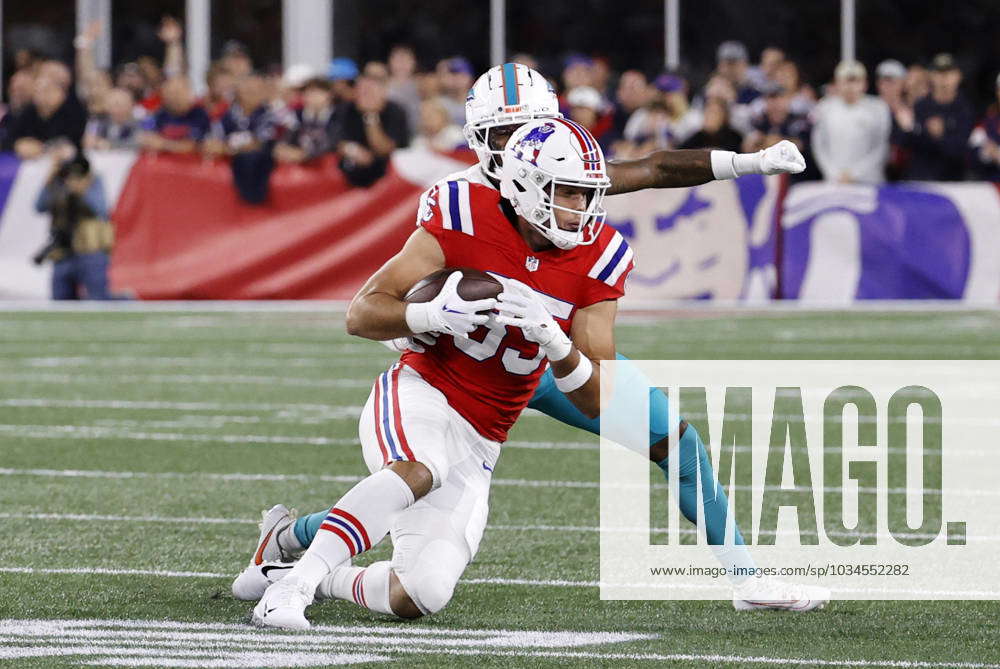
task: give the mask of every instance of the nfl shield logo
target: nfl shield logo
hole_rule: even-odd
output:
[[[525,267],[529,272],[533,272],[537,270],[539,266],[539,260],[535,257],[530,256],[526,258]]]

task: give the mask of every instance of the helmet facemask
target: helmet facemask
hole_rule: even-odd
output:
[[[491,144],[491,132],[504,127],[513,126],[510,132],[511,136],[521,125],[537,118],[554,118],[561,115],[543,114],[531,114],[513,118],[509,118],[496,121],[492,119],[478,124],[467,124],[464,130],[468,145],[476,152],[480,166],[484,173],[498,182],[502,177],[503,154],[505,143],[496,148]]]
[[[524,169],[526,179],[515,182],[515,187],[520,188],[522,183],[537,191],[537,203],[531,211],[525,212],[515,202],[515,210],[536,229],[557,247],[564,250],[594,243],[603,227],[606,212],[603,206],[603,198],[611,183],[606,178],[602,181],[583,181],[552,177],[541,170],[530,172]],[[576,209],[556,204],[556,190],[558,186],[567,186],[586,189],[586,209]],[[579,226],[574,230],[563,229],[559,226],[556,211],[565,212],[579,217]]]

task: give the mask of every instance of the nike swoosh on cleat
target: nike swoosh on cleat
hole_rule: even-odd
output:
[[[486,462],[482,462],[484,463],[482,465],[484,470],[491,472],[493,472],[493,469],[487,466]]]
[[[274,530],[273,526],[261,542],[255,555],[254,560],[254,565],[260,565],[263,561],[263,552],[264,548],[269,540]]]
[[[266,578],[268,578],[268,572],[275,570],[282,570],[291,569],[293,566],[287,566],[269,565],[262,568],[261,571],[262,575]]]

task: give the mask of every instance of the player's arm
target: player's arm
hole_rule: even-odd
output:
[[[437,240],[425,230],[418,228],[411,235],[401,250],[372,275],[353,298],[348,308],[346,320],[348,334],[376,340],[383,340],[412,335],[405,322],[406,304],[403,299],[408,290],[421,279],[445,266],[444,254]]]
[[[493,308],[495,299],[466,301],[457,296],[457,287],[462,274],[456,272],[449,277],[436,297],[429,302],[417,304],[404,302],[404,297],[411,287],[421,279],[445,266],[445,256],[436,238],[424,229],[418,228],[409,238],[401,251],[388,261],[368,280],[351,301],[347,311],[346,326],[349,334],[379,341],[429,332],[444,332],[464,336],[486,321],[488,317],[480,313]]]
[[[567,382],[575,373],[578,377],[573,384],[582,383],[576,390],[566,392],[567,396],[582,413],[592,418],[600,414],[600,361],[615,359],[614,324],[617,311],[617,300],[606,300],[578,310],[574,318],[570,334],[570,338],[574,349],[565,359],[551,363],[552,369],[557,385],[562,384],[565,388]],[[589,367],[590,375],[581,382],[584,373]],[[588,362],[583,361],[584,356]]]
[[[789,141],[785,140],[755,153],[738,154],[730,151],[712,150],[670,150],[658,151],[639,159],[623,161],[613,161],[608,164],[609,177],[612,184],[607,194],[620,194],[650,188],[669,188],[694,186],[718,179],[730,179],[749,174],[799,173],[805,169],[805,161],[797,147]]]
[[[696,186],[714,180],[709,150],[668,150],[658,151],[638,159],[608,162],[608,173],[612,184],[608,192],[609,195],[624,193],[650,188],[670,188]]]

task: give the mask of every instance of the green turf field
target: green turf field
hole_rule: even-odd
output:
[[[331,312],[7,312],[0,317],[0,663],[12,666],[316,666],[362,662],[394,662],[404,666],[727,666],[738,665],[942,667],[1000,667],[1000,606],[991,602],[834,602],[817,614],[735,613],[729,602],[600,602],[598,595],[598,455],[595,438],[531,413],[521,419],[496,469],[489,526],[477,557],[444,612],[417,623],[397,623],[343,602],[317,604],[308,611],[317,629],[303,634],[264,632],[245,625],[250,606],[229,596],[229,582],[250,557],[260,510],[280,501],[307,513],[329,506],[365,471],[356,442],[356,419],[374,377],[394,358],[384,347],[345,335],[341,315]],[[631,319],[618,328],[618,349],[635,358],[1000,358],[1000,314],[996,313],[678,312],[657,318]],[[385,544],[371,552],[379,560],[389,554]]]

